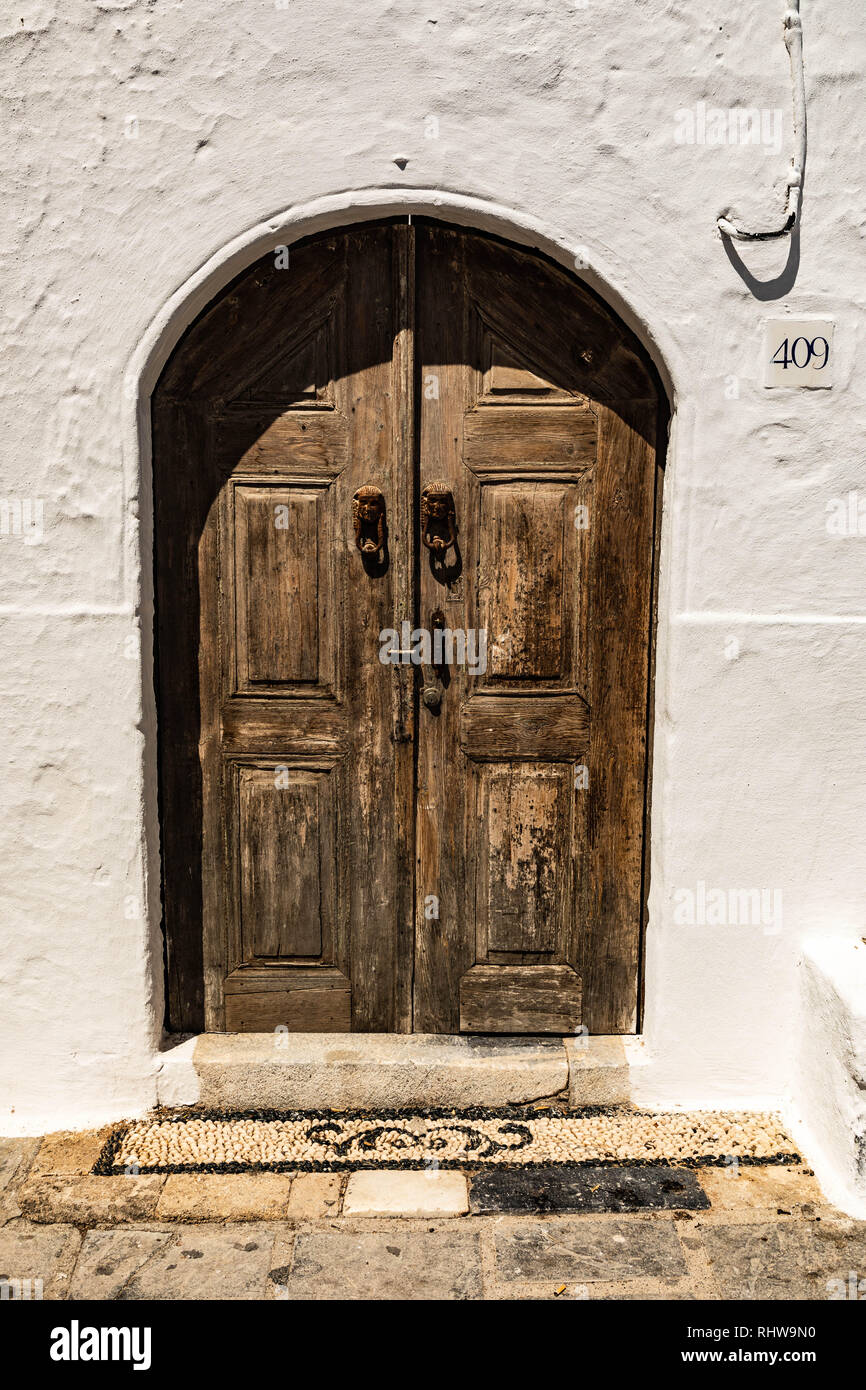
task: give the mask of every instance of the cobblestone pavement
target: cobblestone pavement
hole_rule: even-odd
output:
[[[693,1209],[597,1210],[575,1187],[544,1169],[546,1212],[526,1211],[526,1174],[514,1191],[468,1186],[460,1173],[253,1174],[92,1178],[87,1175],[100,1134],[32,1140],[0,1139],[0,1276],[4,1297],[83,1298],[105,1300],[553,1299],[756,1300],[866,1297],[866,1223],[846,1218],[827,1206],[808,1169],[782,1166],[699,1169],[682,1190]],[[613,1203],[645,1198],[644,1188],[610,1170],[598,1185],[586,1179],[587,1191]]]

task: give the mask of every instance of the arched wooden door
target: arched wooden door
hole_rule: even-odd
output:
[[[650,654],[660,393],[632,335],[583,287],[544,259],[490,237],[424,220],[360,225],[269,254],[232,284],[187,332],[162,375],[153,403],[161,823],[170,1026],[182,1030],[550,1033],[634,1031],[637,1019],[643,887]]]

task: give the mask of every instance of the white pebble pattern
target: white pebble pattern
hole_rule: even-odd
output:
[[[598,1162],[708,1162],[736,1158],[754,1161],[798,1158],[795,1148],[775,1115],[766,1113],[677,1112],[654,1113],[625,1110],[572,1114],[462,1116],[457,1114],[380,1116],[313,1115],[267,1118],[200,1118],[140,1120],[129,1125],[110,1161],[115,1173],[135,1164],[140,1172],[152,1168],[209,1168],[233,1165],[343,1168],[374,1164],[408,1166],[428,1164],[434,1160],[444,1166],[473,1165],[576,1164]]]

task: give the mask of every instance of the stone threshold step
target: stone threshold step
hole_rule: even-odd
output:
[[[229,1111],[284,1110],[496,1107],[566,1097],[571,1106],[624,1103],[630,1096],[628,1065],[621,1037],[581,1036],[576,1038],[459,1036],[441,1035],[244,1033],[200,1035],[186,1053],[195,1075],[195,1094],[166,1093],[163,1104],[199,1102],[207,1108]]]

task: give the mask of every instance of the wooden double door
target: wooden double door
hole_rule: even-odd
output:
[[[169,1023],[178,1030],[553,1033],[633,1031],[638,1011],[659,400],[653,376],[624,326],[583,287],[544,259],[492,238],[431,221],[387,221],[328,234],[268,255],[232,283],[189,330],[164,371],[153,401],[160,794]]]

